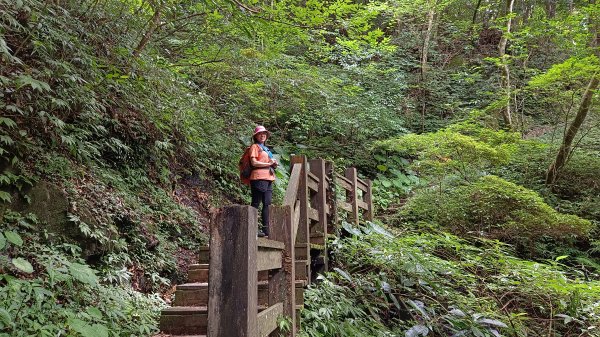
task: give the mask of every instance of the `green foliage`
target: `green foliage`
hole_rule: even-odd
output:
[[[421,135],[409,134],[400,138],[388,140],[378,143],[380,147],[393,151],[403,156],[417,158],[412,167],[415,171],[438,178],[439,182],[447,177],[452,176],[467,182],[473,181],[490,169],[507,163],[509,159],[518,136],[501,131],[495,131],[466,124],[460,124],[436,132]]]
[[[398,203],[399,200],[408,196],[415,186],[418,186],[421,182],[414,172],[410,169],[408,160],[397,156],[388,155],[385,153],[375,153],[374,158],[378,164],[377,167],[378,172],[372,184],[374,197],[374,202],[378,207],[380,216],[383,212],[387,212],[391,205]]]
[[[80,257],[81,249],[75,245],[64,243],[50,244],[44,241],[32,231],[36,223],[31,217],[23,217],[16,214],[10,213],[4,217],[3,227],[12,229],[4,232],[6,239],[3,247],[12,263],[13,269],[4,264],[4,259],[0,260],[0,309],[0,336],[67,335],[88,337],[97,336],[149,336],[156,332],[155,322],[164,303],[161,299],[153,295],[148,296],[135,291],[131,287],[122,285],[117,287],[101,284],[99,275]],[[28,273],[26,278],[18,277]]]
[[[376,336],[380,337],[387,336],[394,336],[388,328],[379,321],[377,314],[380,310],[378,304],[362,298],[364,296],[373,296],[366,286],[370,284],[360,284],[354,287],[348,286],[339,281],[344,277],[331,273],[328,278],[322,277],[318,286],[312,286],[307,289],[304,296],[305,308],[302,312],[302,329],[301,336]]]
[[[579,58],[573,57],[568,59],[562,63],[554,65],[543,74],[532,77],[529,82],[529,86],[535,89],[550,90],[554,92],[559,92],[581,83],[589,79],[591,75],[600,70],[600,60],[595,56],[590,56],[583,58]]]
[[[508,242],[523,245],[533,250],[532,244],[547,237],[564,240],[587,236],[593,227],[589,220],[582,219],[574,215],[564,214],[557,212],[544,201],[537,193],[495,176],[484,176],[472,184],[459,187],[444,193],[440,193],[434,190],[424,190],[410,200],[402,212],[402,218],[406,221],[432,221],[457,233],[475,235],[494,238]]]
[[[319,317],[306,331],[317,331],[312,335],[329,336],[340,335],[340,326],[332,326],[326,318],[332,314],[346,321],[358,313],[364,317],[355,324],[364,329],[373,329],[374,335],[407,336],[431,335],[438,336],[466,335],[471,336],[522,336],[550,334],[566,336],[572,332],[581,333],[592,331],[600,318],[596,302],[600,295],[600,285],[596,282],[586,282],[577,277],[569,278],[570,270],[558,264],[543,264],[515,258],[507,246],[497,241],[480,239],[472,244],[451,234],[440,231],[431,232],[424,228],[417,230],[406,229],[397,233],[369,223],[352,230],[353,235],[334,241],[335,253],[339,268],[313,290],[308,291],[303,317]],[[318,290],[333,301],[323,301],[314,290]]]

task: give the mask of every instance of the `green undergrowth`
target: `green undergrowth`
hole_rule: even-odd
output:
[[[337,268],[323,277],[321,282],[309,288],[305,297],[306,305],[302,315],[305,336],[563,336],[600,336],[597,326],[600,322],[600,284],[596,275],[591,276],[561,264],[563,257],[543,262],[535,262],[517,258],[512,247],[497,241],[478,238],[467,241],[433,226],[429,231],[423,223],[416,229],[391,230],[372,223],[356,227],[344,225],[348,235],[332,242]]]
[[[547,238],[551,238],[565,241],[588,237],[594,227],[590,221],[574,215],[560,213],[547,204],[541,196],[537,193],[498,177],[490,175],[480,178],[471,184],[461,186],[442,192],[435,188],[422,190],[409,200],[406,206],[400,213],[401,220],[411,222],[422,220],[434,222],[453,232],[462,236],[477,235],[500,240],[528,248],[533,253],[535,243]]]
[[[48,231],[39,229],[39,220],[34,216],[23,217],[16,214],[9,214],[4,217],[3,230],[0,234],[0,324],[0,336],[12,337],[25,336],[147,336],[157,332],[156,322],[165,303],[157,294],[147,295],[139,292],[133,284],[128,284],[125,279],[116,282],[111,274],[95,270],[82,257],[81,247],[75,244],[66,242]],[[130,266],[123,266],[122,276],[126,276]]]

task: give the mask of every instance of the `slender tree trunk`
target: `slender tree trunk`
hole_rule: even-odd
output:
[[[472,24],[473,26],[476,22],[478,12],[482,2],[482,0],[477,0],[477,4],[476,4],[474,12],[472,18]]]
[[[433,6],[429,10],[427,14],[427,30],[426,30],[423,44],[421,62],[421,81],[425,81],[425,76],[427,71],[428,53],[430,43],[434,24],[435,12],[435,7]]]
[[[545,1],[546,13],[547,19],[554,19],[556,15],[556,7],[557,3],[556,0],[547,0]]]
[[[501,78],[501,86],[505,92],[506,100],[506,105],[502,112],[504,123],[508,130],[512,128],[511,96],[510,70],[508,66],[508,60],[506,54],[506,48],[508,40],[508,36],[511,32],[513,7],[515,0],[507,0],[507,8],[506,13],[509,17],[507,22],[506,31],[502,36],[498,47],[499,49],[499,55],[502,64],[501,69],[502,73]]]
[[[158,4],[154,9],[154,13],[152,18],[150,20],[148,28],[140,41],[135,49],[133,53],[133,58],[137,58],[143,50],[150,40],[153,34],[157,28],[160,24],[163,6]]]
[[[556,181],[561,170],[567,162],[572,149],[572,144],[575,137],[586,118],[591,108],[593,96],[600,82],[600,73],[595,73],[589,83],[583,95],[583,97],[575,118],[570,125],[564,136],[563,140],[558,152],[555,160],[549,167],[546,174],[546,185],[553,185]]]

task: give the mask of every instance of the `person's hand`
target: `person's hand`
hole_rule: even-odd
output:
[[[271,161],[271,165],[273,168],[277,168],[278,164],[279,165],[276,159],[272,159]]]

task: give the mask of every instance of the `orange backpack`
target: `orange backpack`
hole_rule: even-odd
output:
[[[239,161],[238,166],[240,174],[240,181],[245,185],[250,185],[250,176],[253,169],[250,156],[252,146],[256,144],[247,147]],[[259,152],[263,151],[259,146]]]

